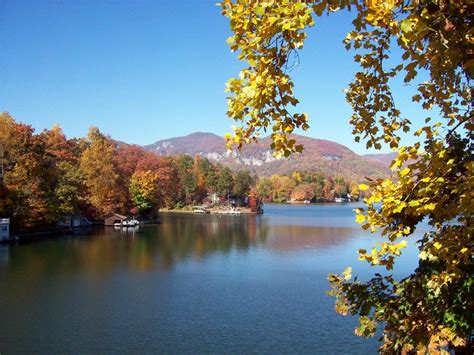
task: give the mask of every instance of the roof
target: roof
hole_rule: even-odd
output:
[[[115,217],[119,217],[121,219],[127,219],[127,217],[119,214],[114,214],[106,218],[107,219]]]

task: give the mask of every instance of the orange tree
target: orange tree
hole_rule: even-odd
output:
[[[309,28],[318,16],[338,11],[349,11],[354,14],[353,29],[344,40],[345,48],[355,50],[354,60],[361,66],[348,88],[346,97],[353,110],[350,120],[356,141],[364,141],[368,147],[379,149],[385,144],[398,151],[398,156],[391,165],[395,178],[371,181],[359,187],[370,192],[365,208],[357,210],[356,218],[363,228],[379,235],[381,239],[371,251],[359,250],[360,259],[386,269],[384,276],[377,274],[368,282],[353,280],[350,267],[339,275],[330,274],[331,294],[336,296],[336,309],[339,313],[359,315],[360,324],[356,329],[357,335],[372,336],[378,323],[383,327],[381,352],[393,352],[434,349],[443,346],[468,349],[467,338],[474,328],[473,195],[474,188],[472,147],[473,141],[472,87],[471,82],[474,71],[474,31],[472,27],[474,6],[470,0],[362,1],[341,0],[299,1],[222,0],[222,13],[229,18],[233,36],[227,40],[231,48],[248,66],[228,82],[228,116],[240,123],[232,135],[226,135],[229,147],[235,145],[239,148],[255,139],[261,130],[270,130],[275,154],[287,156],[303,149],[290,135],[295,129],[308,129],[308,116],[291,109],[299,103],[293,92],[294,85],[288,70],[294,65],[295,52],[302,48]],[[413,131],[412,122],[402,114],[393,97],[393,82],[398,76],[417,90],[411,100],[420,105],[427,117],[414,134],[415,143],[404,147],[400,140],[401,133]],[[419,267],[403,280],[395,280],[390,273],[395,261],[407,244],[406,238],[413,234],[423,219],[433,227],[419,239]],[[401,54],[400,61],[390,56],[393,47],[398,47]]]
[[[86,147],[83,152],[80,159],[80,170],[84,180],[84,184],[87,191],[86,194],[88,202],[93,206],[99,219],[109,215],[120,209],[119,198],[122,190],[118,183],[119,179],[118,169],[115,163],[116,152],[117,150],[116,145],[111,138],[101,133],[99,129],[92,126],[89,130],[86,142]]]

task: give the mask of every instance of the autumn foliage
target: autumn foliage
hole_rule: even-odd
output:
[[[153,218],[162,207],[172,208],[201,203],[210,194],[215,193],[221,197],[241,195],[246,196],[254,183],[254,177],[244,171],[236,173],[221,165],[212,163],[205,158],[184,156],[160,157],[138,146],[119,143],[92,126],[85,139],[68,139],[57,125],[36,135],[31,126],[17,122],[5,112],[0,117],[0,147],[3,151],[4,174],[0,179],[0,216],[11,218],[13,230],[31,230],[54,226],[65,216],[82,215],[95,220],[100,220],[114,213]]]
[[[262,177],[258,179],[256,187],[259,195],[265,202],[334,202],[336,198],[341,198],[354,201],[359,199],[361,193],[358,188],[358,181],[354,182],[340,177],[334,177],[328,174],[308,172],[293,172],[292,174],[286,175],[273,175],[270,177]]]
[[[260,131],[272,130],[272,147],[277,155],[289,155],[304,149],[289,135],[296,129],[308,129],[308,116],[302,113],[294,113],[298,100],[294,94],[294,84],[290,75],[297,58],[296,52],[303,47],[308,31],[318,17],[340,11],[353,13],[353,28],[343,41],[345,48],[354,52],[354,60],[360,67],[346,91],[346,99],[352,108],[351,123],[355,140],[365,142],[366,146],[381,149],[384,144],[399,153],[392,164],[394,179],[377,179],[361,185],[361,189],[370,192],[365,201],[367,207],[357,210],[357,220],[365,230],[375,233],[380,241],[372,250],[359,250],[360,259],[382,269],[367,283],[352,277],[350,268],[340,275],[330,274],[331,294],[337,298],[336,309],[339,313],[359,315],[360,324],[355,331],[360,336],[373,336],[378,324],[383,328],[380,351],[385,353],[458,351],[472,354],[472,335],[474,328],[474,243],[473,213],[474,208],[472,80],[474,73],[474,5],[472,1],[429,0],[411,1],[368,1],[346,0],[295,1],[285,0],[274,1],[224,0],[221,4],[223,15],[228,16],[233,34],[227,41],[232,49],[247,65],[238,76],[228,81],[228,115],[240,125],[227,138],[229,145],[238,147],[255,140]],[[395,262],[422,221],[426,221],[432,228],[418,239],[419,265],[407,278],[397,279],[391,274]],[[419,123],[404,115],[396,100],[399,79],[409,88],[412,101],[419,106],[423,118]],[[400,137],[413,131],[414,143],[404,146]],[[302,186],[297,193],[304,194],[305,190]]]

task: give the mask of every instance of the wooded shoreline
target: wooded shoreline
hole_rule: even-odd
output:
[[[331,201],[338,199],[352,199],[361,197],[356,182],[347,177],[333,176],[320,172],[306,171],[296,171],[290,174],[258,177],[249,170],[233,171],[227,166],[200,156],[159,156],[138,146],[117,142],[92,126],[86,138],[68,140],[59,126],[38,133],[29,125],[16,122],[8,113],[0,113],[0,121],[3,173],[0,179],[0,218],[9,219],[10,235],[55,234],[62,228],[75,227],[82,223],[69,223],[64,221],[77,220],[101,221],[115,215],[130,216],[138,220],[154,220],[160,212],[193,213],[192,206],[206,206],[209,211],[195,211],[202,213],[241,214],[258,213],[260,202],[301,203]]]

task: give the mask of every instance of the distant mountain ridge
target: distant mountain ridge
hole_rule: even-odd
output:
[[[220,151],[225,152],[225,140],[216,134],[204,132],[197,132],[184,136],[160,140],[152,144],[143,146],[143,148],[154,152],[160,155],[172,155],[187,154],[192,156],[205,154],[206,152],[215,151]]]
[[[378,162],[386,166],[390,166],[391,162],[395,159],[398,153],[394,152],[391,153],[381,154],[365,154],[361,156],[365,157],[365,158],[373,161]]]
[[[185,136],[166,139],[142,147],[159,155],[168,156],[183,154],[194,156],[198,155],[224,164],[236,169],[247,169],[253,171],[262,176],[290,173],[294,171],[308,171],[323,172],[328,174],[349,177],[362,180],[366,177],[380,177],[389,174],[388,164],[393,158],[392,154],[377,154],[359,155],[343,145],[329,140],[317,139],[299,135],[293,135],[299,144],[303,144],[305,148],[302,154],[295,154],[289,158],[278,159],[273,156],[270,148],[271,140],[269,136],[258,140],[258,144],[247,145],[241,152],[228,152],[225,146],[225,140],[221,137],[212,133],[196,132]]]

